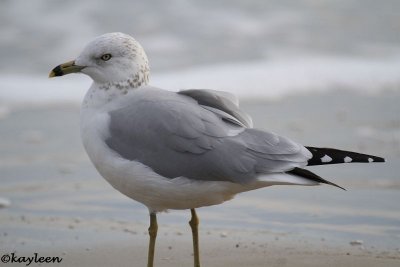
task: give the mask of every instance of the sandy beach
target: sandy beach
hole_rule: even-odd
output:
[[[283,233],[275,233],[264,231],[250,231],[218,229],[204,227],[208,230],[201,230],[202,244],[201,254],[203,266],[309,266],[398,266],[400,260],[398,253],[391,251],[382,251],[356,246],[336,247],[329,245],[329,240],[322,240],[310,243],[306,237],[298,237]],[[53,241],[47,249],[34,249],[40,256],[57,256],[63,259],[61,263],[53,264],[58,266],[146,266],[146,248],[147,238],[146,227],[142,224],[110,222],[107,227],[100,227],[94,222],[87,223],[78,223],[57,227],[66,229],[64,231],[56,230],[51,227],[53,236],[64,237],[64,241]],[[184,229],[163,224],[159,232],[157,249],[156,266],[192,266],[191,237],[188,228]],[[32,249],[18,249],[17,256],[29,256],[33,255]],[[79,236],[77,240],[66,241],[68,235]],[[67,229],[73,225],[78,229]]]
[[[298,95],[275,101],[244,101],[242,107],[252,115],[258,127],[275,131],[306,144],[323,145],[356,150],[384,156],[388,159],[388,163],[371,165],[361,164],[313,168],[319,174],[345,187],[347,192],[329,186],[309,187],[278,186],[241,194],[233,200],[222,205],[199,209],[201,236],[201,253],[203,266],[398,266],[400,262],[400,214],[398,210],[400,182],[398,174],[400,158],[399,139],[400,124],[398,116],[400,109],[397,103],[400,96],[398,92],[390,91],[373,97],[349,91]],[[145,207],[121,195],[103,180],[91,165],[80,143],[78,122],[80,106],[72,104],[54,105],[8,107],[0,122],[1,173],[0,248],[2,255],[14,252],[16,256],[31,257],[35,252],[41,256],[62,257],[62,262],[41,266],[146,266],[148,214]],[[190,229],[187,224],[189,211],[172,211],[160,214],[156,261],[157,266],[190,266],[192,262]],[[25,263],[1,263],[0,266],[26,266]]]

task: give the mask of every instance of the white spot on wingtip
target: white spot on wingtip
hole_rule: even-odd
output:
[[[352,162],[352,158],[347,156],[344,158],[344,162],[347,163],[348,163]]]
[[[321,158],[321,162],[326,163],[333,161],[332,160],[332,158],[327,155],[325,155]]]
[[[370,163],[375,161],[371,158],[368,158],[368,162],[370,162]]]

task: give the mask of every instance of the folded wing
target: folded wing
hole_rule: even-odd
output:
[[[168,178],[183,177],[196,180],[227,181],[239,183],[249,183],[261,175],[290,171],[297,167],[303,167],[311,157],[311,153],[304,147],[286,138],[271,133],[245,127],[226,118],[225,113],[242,123],[251,127],[250,120],[227,108],[220,108],[222,101],[210,100],[201,100],[197,97],[193,98],[187,94],[169,92],[153,88],[138,89],[125,107],[110,112],[109,136],[105,141],[108,146],[122,157],[126,159],[139,161],[148,166],[161,175]],[[224,101],[231,101],[227,97]],[[222,112],[213,112],[214,109]],[[206,98],[210,96],[208,92]]]

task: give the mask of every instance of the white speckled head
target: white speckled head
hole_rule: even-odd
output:
[[[96,38],[85,47],[83,51],[75,61],[76,65],[86,67],[80,71],[91,77],[95,83],[102,84],[104,88],[113,85],[137,87],[148,83],[149,69],[148,59],[141,45],[135,39],[128,35],[117,32],[115,33],[107,33]]]

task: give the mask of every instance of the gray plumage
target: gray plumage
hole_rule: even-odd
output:
[[[130,160],[136,160],[146,165],[162,176],[170,178],[183,177],[199,180],[218,181],[229,181],[239,183],[249,183],[261,175],[292,170],[293,168],[305,166],[311,155],[306,148],[286,138],[267,132],[246,127],[251,126],[251,121],[249,116],[239,109],[234,100],[215,91],[209,90],[205,91],[193,90],[176,93],[149,87],[135,89],[128,98],[128,104],[119,109],[110,112],[109,136],[106,140],[107,145],[121,156]]]
[[[193,89],[189,90],[184,90],[177,93],[188,96],[196,100],[198,104],[208,109],[211,108],[213,112],[219,113],[224,112],[225,114],[225,120],[232,122],[244,127],[251,128],[253,125],[251,117],[246,113],[239,109],[239,102],[237,98],[232,94],[226,92],[207,89]],[[234,118],[230,118],[227,114],[231,115]]]

